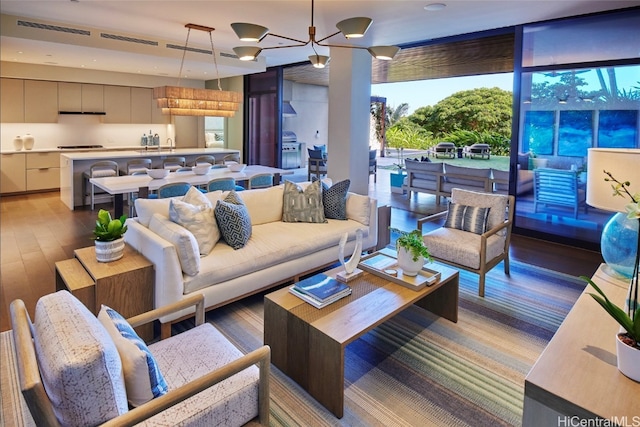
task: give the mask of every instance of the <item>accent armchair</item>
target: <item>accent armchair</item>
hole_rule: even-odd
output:
[[[423,235],[424,242],[434,259],[464,270],[475,272],[479,275],[479,296],[485,296],[485,274],[504,260],[504,273],[509,276],[509,249],[514,212],[514,196],[491,194],[453,188],[448,211],[441,212],[418,220],[417,225],[421,231],[425,222],[445,219],[444,225]]]
[[[327,164],[325,154],[323,154],[322,150],[308,149],[307,148],[309,157],[308,162],[308,180],[311,181],[311,177],[314,176],[318,179],[322,179],[322,175],[327,175]]]
[[[147,346],[152,361],[162,374],[166,393],[142,403],[134,404],[131,397],[144,382],[135,374],[133,382],[125,360],[127,356],[118,340],[131,340],[121,330],[116,321],[109,327],[100,316],[96,317],[66,290],[43,296],[38,302],[33,323],[21,299],[11,302],[11,315],[19,386],[37,426],[84,425],[118,426],[149,425],[189,425],[208,426],[216,424],[216,420],[225,420],[227,425],[242,425],[259,420],[261,425],[269,426],[269,395],[270,349],[264,345],[245,356],[213,326],[204,322],[204,297],[198,294],[172,305],[144,313],[122,322],[128,327],[135,327],[156,320],[161,316],[196,305],[195,328]],[[150,374],[152,364],[148,356],[142,370],[147,385],[154,385],[154,376]],[[130,343],[138,353],[143,349],[139,345]]]

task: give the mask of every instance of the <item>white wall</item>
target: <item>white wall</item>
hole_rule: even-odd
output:
[[[328,117],[329,113],[328,102],[328,87],[296,83],[289,81],[285,81],[283,93],[283,97],[285,101],[289,101],[297,114],[295,117],[283,117],[283,130],[289,130],[294,132],[297,136],[298,142],[305,142],[307,148],[312,148],[313,145],[326,145],[328,141]],[[316,139],[316,131],[318,136]]]

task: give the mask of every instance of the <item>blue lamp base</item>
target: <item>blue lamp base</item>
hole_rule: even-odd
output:
[[[636,256],[639,232],[639,221],[636,219],[627,219],[626,214],[622,213],[616,213],[607,223],[603,230],[601,238],[601,250],[603,258],[609,269],[610,269],[626,278],[631,278],[633,274],[634,264],[636,261]]]

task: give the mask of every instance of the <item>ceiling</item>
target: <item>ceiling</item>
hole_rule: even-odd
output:
[[[178,78],[187,32],[184,24],[191,23],[215,28],[213,40],[217,53],[216,60],[220,77],[248,74],[263,71],[266,67],[303,62],[313,52],[310,46],[264,50],[257,61],[241,62],[233,55],[232,47],[250,44],[238,40],[229,25],[233,22],[250,22],[266,26],[274,33],[298,39],[307,39],[313,1],[304,0],[264,1],[213,0],[207,1],[177,1],[49,0],[45,1],[1,0],[2,24],[0,30],[0,57],[2,61],[99,70]],[[335,22],[354,16],[368,16],[374,21],[364,38],[352,43],[339,34],[326,42],[364,46],[377,45],[401,45],[526,23],[636,6],[640,6],[640,0],[613,0],[605,1],[583,0],[544,1],[412,0],[316,0],[313,14],[319,40],[336,31]],[[424,62],[424,58],[435,54],[445,58],[456,52],[468,69],[473,66],[461,52],[472,47],[463,43],[445,53],[436,48],[408,49],[390,65],[385,61],[374,60],[374,82],[390,82],[412,79],[416,69],[438,68]],[[211,80],[217,76],[207,32],[191,31],[188,47],[202,52],[187,51],[181,77],[196,80]],[[289,78],[316,84],[326,84],[326,74],[309,66],[290,73]],[[436,1],[444,3],[446,7],[438,11],[427,11],[424,7]],[[267,36],[260,46],[277,46],[283,40]],[[317,47],[318,53],[329,55],[329,48]]]

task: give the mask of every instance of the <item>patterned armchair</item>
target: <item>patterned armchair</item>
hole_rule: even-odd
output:
[[[65,290],[44,296],[38,301],[33,323],[21,299],[11,302],[11,315],[19,386],[36,425],[41,426],[72,426],[101,425],[105,426],[160,425],[210,426],[223,419],[227,425],[243,425],[257,418],[261,425],[269,425],[269,390],[270,348],[264,345],[245,356],[213,326],[204,322],[204,297],[197,295],[172,305],[144,313],[127,320],[103,307],[97,318],[76,298]],[[162,316],[196,305],[195,327],[182,333],[146,346],[135,333],[133,328],[155,320]]]
[[[474,272],[479,275],[479,296],[485,296],[485,274],[502,261],[504,261],[504,273],[509,276],[509,249],[514,211],[514,196],[483,193],[453,188],[448,211],[441,212],[418,220],[418,229],[422,230],[424,222],[445,219],[444,225],[423,235],[424,242],[434,259],[458,268]]]

